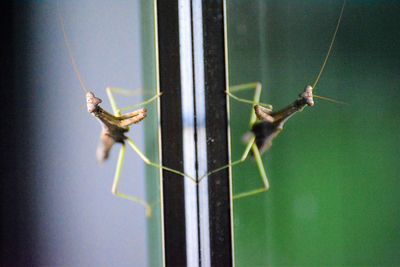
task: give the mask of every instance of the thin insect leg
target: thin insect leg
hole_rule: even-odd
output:
[[[264,185],[264,187],[260,189],[254,190],[247,192],[241,193],[232,197],[235,199],[241,198],[263,192],[267,191],[269,188],[269,184],[268,180],[259,150],[255,142],[256,137],[253,135],[248,142],[244,152],[241,158],[231,163],[220,167],[212,171],[201,177],[200,176],[199,182],[205,177],[222,170],[239,164],[243,162],[247,159],[250,150],[252,150],[255,159]],[[230,87],[230,91],[226,94],[241,102],[253,104],[259,103],[260,98],[262,89],[261,83],[249,83]],[[255,90],[253,101],[248,100],[239,98],[231,93],[236,92],[247,90],[251,90],[249,89]],[[256,122],[257,118],[252,108],[249,123],[250,128]],[[268,109],[273,107],[267,106]]]
[[[229,96],[237,101],[244,103],[253,105],[257,104],[261,106],[263,106],[267,108],[272,109],[272,106],[268,104],[262,103],[259,102],[262,89],[262,84],[258,82],[254,82],[256,83],[239,84],[241,85],[231,86],[228,91],[226,91],[227,95],[229,95]],[[242,91],[246,91],[249,90],[255,90],[255,95],[254,93],[253,101],[238,97],[234,93]]]
[[[118,94],[126,96],[134,96],[139,94],[141,89],[132,90],[128,90],[119,88],[107,87],[106,90],[107,95],[109,99],[111,106],[115,115],[119,115],[120,111],[124,110],[128,110],[136,107],[146,105],[157,99],[162,93],[159,93],[147,100],[143,102],[136,104],[137,105],[122,108],[118,108],[116,102],[114,95],[114,94]]]
[[[256,104],[254,103],[259,103],[260,98],[262,89],[262,84],[258,82],[254,82],[256,83],[251,83],[238,85],[229,87],[231,88],[226,92],[228,95],[241,102],[245,101],[245,103]],[[232,167],[241,163],[245,161],[255,141],[255,136],[253,136],[248,142],[243,154],[241,158],[228,164],[222,166],[200,177],[198,181],[199,182],[207,176],[225,169],[229,167]],[[232,94],[232,92],[246,91],[246,90],[255,90],[253,101],[248,100],[239,98]],[[255,123],[257,119],[253,109],[251,108],[249,125],[250,127]]]
[[[149,99],[140,103],[133,105],[121,108],[120,110],[122,111],[126,110],[130,110],[138,107],[150,104],[152,102],[158,98],[163,94],[161,93],[163,92],[159,93],[155,95]]]
[[[264,186],[262,188],[241,193],[238,194],[233,196],[233,199],[238,199],[254,195],[260,193],[268,191],[269,187],[269,183],[268,180],[263,164],[261,156],[259,150],[256,145],[256,144],[253,143],[252,148],[253,154],[255,159],[261,176]]]
[[[229,167],[232,167],[243,162],[247,159],[249,152],[253,145],[255,141],[255,137],[253,136],[249,141],[240,159],[230,163],[222,166],[216,169],[211,171],[204,175],[200,177],[198,181],[199,183],[206,177],[223,170]]]
[[[160,165],[149,160],[140,150],[133,141],[129,137],[126,141],[130,146],[139,156],[145,163],[156,168],[165,170],[178,175],[189,178],[189,179],[195,183],[197,183],[197,182],[195,178],[182,172]]]
[[[118,188],[120,180],[120,176],[124,159],[125,153],[125,145],[123,144],[120,150],[115,173],[112,188],[111,190],[114,195],[118,197],[132,201],[143,206],[146,210],[146,217],[150,217],[152,213],[152,209],[148,203],[144,200],[138,197],[128,195],[118,192]]]

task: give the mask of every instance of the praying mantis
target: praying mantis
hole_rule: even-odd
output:
[[[183,177],[187,177],[195,183],[195,178],[189,176],[179,171],[161,165],[152,161],[147,157],[143,153],[132,139],[126,135],[132,125],[140,122],[147,117],[147,109],[141,108],[127,113],[121,114],[121,108],[117,105],[114,94],[127,95],[132,95],[132,91],[119,88],[107,87],[106,92],[114,114],[109,113],[100,106],[102,99],[96,97],[94,93],[88,90],[82,78],[72,51],[65,28],[63,18],[58,10],[59,19],[70,63],[80,84],[81,89],[85,93],[87,110],[91,114],[100,122],[102,129],[100,136],[100,141],[97,150],[96,155],[98,162],[102,162],[108,159],[111,148],[117,143],[121,144],[116,167],[111,192],[116,196],[131,201],[144,207],[146,216],[150,217],[152,213],[152,208],[150,204],[142,198],[122,193],[119,190],[120,179],[126,150],[126,144],[137,154],[144,163],[150,166],[177,174]],[[145,106],[157,100],[163,93],[159,93],[143,102],[134,106]],[[124,109],[131,109],[131,107],[124,107]]]
[[[269,181],[262,160],[261,155],[265,153],[271,146],[274,139],[282,132],[284,124],[295,114],[301,111],[307,106],[311,107],[314,106],[314,97],[339,104],[347,104],[344,102],[338,101],[330,98],[313,94],[330,56],[342,18],[346,2],[344,0],[342,5],[335,29],[327,52],[318,74],[313,84],[306,86],[304,90],[294,102],[281,110],[276,112],[272,112],[272,106],[268,104],[260,103],[260,99],[262,90],[262,84],[258,82],[232,86],[225,92],[229,97],[234,100],[245,104],[249,104],[253,106],[250,116],[249,124],[249,131],[244,135],[242,139],[246,146],[242,155],[239,159],[212,171],[207,174],[208,175],[218,172],[229,167],[233,167],[247,161],[251,152],[256,162],[263,186],[260,188],[232,195],[234,200],[254,195],[268,191],[270,187]],[[253,100],[249,100],[236,96],[236,93],[253,89],[254,93]]]
[[[107,159],[111,148],[117,143],[121,144],[111,191],[116,196],[134,202],[144,207],[146,211],[146,216],[151,216],[152,208],[150,204],[143,199],[122,193],[119,190],[120,177],[126,151],[126,145],[141,158],[144,163],[155,168],[162,169],[179,175],[187,178],[196,183],[201,182],[203,178],[227,168],[236,166],[247,160],[251,152],[256,162],[259,172],[263,182],[263,188],[253,190],[235,195],[233,198],[238,199],[265,192],[269,189],[269,183],[268,179],[261,156],[272,144],[273,139],[278,136],[287,120],[307,106],[314,106],[313,97],[333,100],[312,94],[324,69],[332,49],[335,38],[338,31],[344,8],[343,4],[333,37],[326,56],[319,73],[315,81],[312,86],[308,86],[292,104],[278,112],[272,112],[272,106],[259,102],[263,86],[259,83],[255,83],[233,86],[228,89],[226,93],[229,97],[240,102],[253,105],[254,109],[251,113],[249,123],[250,129],[250,133],[245,134],[243,139],[246,144],[245,149],[240,159],[232,162],[219,168],[210,171],[197,179],[177,170],[159,164],[150,160],[144,154],[138,147],[133,140],[125,135],[132,125],[140,122],[146,118],[147,112],[145,108],[138,109],[127,113],[121,114],[121,110],[115,101],[114,94],[119,94],[126,95],[130,93],[123,89],[108,87],[106,90],[112,109],[112,114],[106,111],[99,105],[103,102],[100,98],[96,97],[94,93],[88,90],[81,77],[71,49],[61,15],[60,20],[70,60],[82,89],[86,93],[87,111],[101,123],[102,127],[99,146],[97,150],[97,157],[99,161],[103,161]],[[247,100],[236,96],[235,94],[245,90],[254,90],[254,96],[253,100]],[[138,106],[144,106],[153,102],[162,96],[162,92],[137,105]]]

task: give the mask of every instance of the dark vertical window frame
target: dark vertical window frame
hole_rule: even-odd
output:
[[[178,1],[168,1],[158,0],[156,3],[157,27],[158,71],[159,87],[163,94],[160,101],[161,129],[161,148],[162,164],[176,170],[183,171],[183,148],[181,100],[180,62],[179,43]],[[186,246],[185,223],[184,179],[178,175],[163,170],[162,177],[163,214],[164,254],[164,261],[166,266],[186,266]]]
[[[204,1],[198,0],[186,1],[166,1],[158,0],[156,6],[158,66],[159,88],[164,94],[160,101],[161,121],[161,152],[163,165],[184,172],[194,166],[198,177],[229,162],[229,142],[227,100],[225,92],[227,84],[224,1]],[[230,172],[228,168],[202,180],[200,188],[192,189],[193,184],[189,185],[188,179],[163,171],[163,192],[164,261],[166,266],[233,266],[233,251],[231,193]],[[194,107],[189,109],[184,105],[190,102]],[[188,51],[181,48],[188,46]]]
[[[207,144],[208,170],[213,170],[228,163],[229,161],[229,143],[227,98],[225,91],[228,85],[227,75],[226,56],[225,19],[225,5],[223,0],[216,1],[203,1],[203,21],[205,73],[206,109]],[[210,230],[211,266],[234,266],[233,253],[232,216],[231,185],[230,172],[228,168],[208,177]]]

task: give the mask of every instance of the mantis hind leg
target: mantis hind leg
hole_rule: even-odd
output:
[[[251,149],[253,152],[253,154],[256,161],[259,172],[263,182],[263,187],[259,189],[252,190],[247,192],[240,193],[233,196],[233,199],[238,199],[268,191],[269,187],[269,183],[268,179],[262,160],[259,149],[255,143],[255,136],[253,135],[247,142],[246,147],[240,159],[229,163],[214,170],[209,172],[205,176],[200,177],[199,182],[205,177],[222,170],[243,163],[247,158]],[[262,84],[258,82],[254,82],[256,83],[251,83],[232,86],[226,92],[230,97],[240,102],[253,105],[261,105],[269,109],[273,109],[271,105],[265,104],[260,103],[260,99],[262,90]],[[253,101],[242,98],[236,96],[235,93],[248,90],[254,90]],[[249,123],[250,129],[253,125],[257,119],[256,115],[253,109],[251,111]]]
[[[240,193],[233,196],[234,200],[254,195],[268,191],[269,187],[269,183],[268,179],[262,160],[259,150],[255,142],[255,135],[249,141],[240,159],[223,166],[212,171],[201,177],[200,176],[199,182],[205,177],[222,170],[239,164],[244,162],[247,158],[251,149],[253,152],[254,158],[257,164],[258,169],[263,183],[263,187],[258,189]]]
[[[126,140],[129,145],[133,150],[146,164],[156,168],[164,170],[181,176],[189,178],[192,182],[197,183],[197,182],[196,178],[193,177],[184,173],[168,167],[164,166],[161,165],[154,162],[150,161],[130,138],[126,138],[128,139]]]
[[[262,160],[260,152],[255,142],[255,137],[254,134],[250,140],[249,139],[249,144],[251,144],[251,149],[259,171],[259,173],[263,182],[263,187],[258,189],[253,190],[237,194],[233,196],[234,200],[254,195],[260,193],[268,191],[269,187],[269,183],[268,179]],[[237,92],[248,90],[254,90],[254,94],[253,101],[248,100],[241,98],[236,97],[234,99],[240,102],[249,103],[253,105],[258,104],[260,105],[260,100],[262,89],[262,84],[258,82],[251,83],[240,85],[232,86],[230,89],[230,96]],[[250,129],[257,120],[256,114],[252,108],[249,123]],[[261,105],[272,110],[272,106],[264,104]],[[248,145],[246,148],[247,154],[251,151]]]
[[[255,83],[250,83],[237,85],[229,87],[229,90],[225,93],[232,98],[240,102],[254,105],[259,103],[260,98],[262,90],[262,84],[258,82],[253,82]],[[255,137],[253,136],[247,141],[247,145],[240,159],[229,163],[211,171],[204,175],[199,178],[198,183],[205,178],[205,177],[223,170],[227,168],[232,167],[239,164],[244,162],[247,158],[250,151],[255,141]],[[242,91],[246,91],[249,90],[255,90],[253,101],[237,97],[234,93]],[[253,109],[251,109],[249,125],[250,129],[255,122],[256,122],[257,118],[255,114]],[[271,105],[263,104],[269,106]]]
[[[245,161],[246,160],[253,145],[255,140],[255,139],[254,135],[251,140],[248,143],[245,150],[240,159],[229,163],[229,164],[224,165],[216,169],[211,171],[199,178],[198,182],[199,182],[207,176],[211,176],[210,175],[218,172],[230,167],[232,167],[241,163]]]
[[[123,164],[125,153],[125,144],[123,144],[120,150],[118,158],[117,165],[115,172],[113,183],[111,191],[115,196],[125,199],[129,200],[143,206],[145,208],[147,217],[150,217],[152,213],[152,209],[150,205],[144,200],[141,198],[134,196],[124,194],[119,192],[118,187],[119,187],[120,177],[121,172]]]
[[[234,195],[233,198],[235,200],[246,197],[254,195],[268,191],[269,187],[269,183],[268,179],[262,160],[259,150],[255,143],[253,141],[252,147],[251,147],[253,152],[254,158],[257,164],[258,169],[263,182],[263,187],[261,188],[245,192]]]
[[[138,156],[142,159],[144,163],[155,168],[160,169],[176,174],[180,176],[189,178],[192,182],[197,183],[197,181],[195,178],[188,175],[184,173],[165,166],[163,166],[154,162],[150,161],[138,147],[134,142],[132,139],[128,138],[126,140],[127,143]],[[159,201],[159,200],[151,204],[145,203],[147,204],[146,215],[148,215],[149,210],[151,215],[152,207],[160,202]],[[137,203],[142,204],[142,203],[137,202]]]

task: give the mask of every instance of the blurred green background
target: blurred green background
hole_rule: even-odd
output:
[[[307,108],[289,121],[281,135],[275,140],[273,146],[263,157],[271,185],[270,192],[234,201],[235,255],[237,266],[294,265],[298,266],[355,265],[400,265],[400,199],[399,128],[398,102],[400,98],[400,1],[347,1],[342,21],[330,60],[318,85],[316,93],[349,103],[349,105],[339,105],[316,99],[315,107]],[[230,85],[259,81],[263,84],[262,101],[271,104],[278,109],[292,102],[307,84],[313,83],[328,48],[340,11],[342,1],[253,1],[237,1],[228,1],[228,28]],[[232,159],[238,159],[244,148],[240,138],[247,130],[251,106],[231,101]],[[255,162],[249,159],[244,165],[233,168],[234,189],[236,193],[252,189],[261,185]],[[253,95],[244,93],[242,97],[251,99]]]

